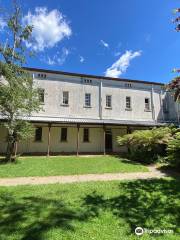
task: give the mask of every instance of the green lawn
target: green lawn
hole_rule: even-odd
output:
[[[137,239],[146,240],[177,240],[180,233],[180,179],[158,179],[154,180],[142,180],[118,182],[99,182],[57,185],[21,186],[15,187],[0,187],[0,239],[5,240],[84,240],[88,239],[97,240],[133,240]],[[141,237],[135,236],[134,232],[135,226],[139,226],[150,229],[169,229],[174,231],[174,234],[157,235],[150,235],[146,234]]]
[[[49,157],[51,158],[43,157],[34,157],[20,158],[17,163],[11,164],[0,164],[0,177],[7,177],[30,176],[47,176],[79,174],[102,173],[106,173],[129,172],[140,172],[149,171],[146,167],[142,165],[128,160],[113,156],[108,156],[86,157],[78,157],[74,156],[66,157],[60,156],[62,157]]]

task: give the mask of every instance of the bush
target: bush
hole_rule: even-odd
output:
[[[175,133],[175,128],[171,127],[161,127],[159,128],[154,128],[151,130],[141,130],[135,131],[122,137],[118,137],[118,139],[117,140],[120,146],[127,146],[128,152],[128,157],[129,157],[134,160],[141,162],[148,163],[156,162],[159,156],[166,156],[166,150],[168,142],[173,139],[174,131]]]
[[[175,167],[180,171],[180,130],[175,134],[174,139],[170,140],[167,147],[167,154],[168,152],[167,160],[169,164]]]

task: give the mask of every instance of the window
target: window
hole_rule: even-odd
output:
[[[93,80],[89,79],[82,78],[83,83],[90,84],[93,82],[91,81]]]
[[[91,107],[91,94],[87,93],[85,95],[85,107]]]
[[[44,103],[44,89],[40,88],[38,89],[39,101],[42,103]]]
[[[38,78],[46,78],[46,74],[42,74],[38,73]]]
[[[126,100],[126,109],[131,109],[131,97],[128,97],[127,95]]]
[[[145,98],[145,110],[150,110],[150,99],[149,98]]]
[[[163,112],[166,113],[168,112],[168,103],[166,99],[163,99],[162,102],[163,108]]]
[[[106,95],[106,106],[107,108],[111,108],[112,106],[112,96],[110,95]]]
[[[63,142],[67,141],[67,128],[61,128],[61,141]]]
[[[63,91],[63,105],[68,105],[69,103],[69,92],[67,91]]]
[[[37,127],[35,131],[35,141],[42,141],[42,127]]]
[[[85,142],[89,142],[89,129],[88,128],[84,128],[83,137],[83,141]]]
[[[130,88],[132,87],[132,84],[130,83],[125,83],[125,87]]]

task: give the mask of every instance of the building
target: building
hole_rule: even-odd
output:
[[[71,153],[97,153],[120,152],[125,150],[117,144],[116,140],[117,136],[126,134],[136,129],[141,129],[163,125],[167,123],[177,123],[179,119],[177,108],[170,93],[166,92],[162,83],[104,77],[47,70],[32,68],[26,68],[33,76],[35,86],[39,88],[39,95],[42,105],[42,110],[37,114],[33,114],[27,119],[34,124],[35,128],[34,138],[18,143],[18,152],[28,154],[37,153],[42,154]],[[0,153],[5,153],[7,144],[6,139],[7,134],[6,129],[1,127],[0,130]]]

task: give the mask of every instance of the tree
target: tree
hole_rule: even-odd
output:
[[[21,10],[14,0],[13,9],[11,15],[6,19],[9,40],[4,43],[2,41],[0,44],[0,54],[2,58],[0,62],[0,112],[3,117],[5,122],[3,124],[6,128],[8,132],[7,143],[6,160],[10,162],[13,160],[13,155],[15,144],[18,140],[24,139],[30,136],[32,132],[32,128],[30,123],[27,120],[31,113],[39,111],[40,107],[40,103],[38,97],[38,90],[34,88],[32,76],[26,71],[22,68],[22,64],[26,62],[26,58],[27,54],[25,42],[29,40],[31,36],[32,31],[33,27],[28,25],[24,26],[21,23]]]
[[[180,101],[180,76],[175,77],[169,84],[168,83],[167,89],[173,92],[175,102],[176,101]],[[180,16],[176,17],[174,21],[173,21],[176,25],[175,31],[176,30],[178,33],[180,30]],[[180,8],[176,8],[174,12],[176,13],[180,13]],[[180,73],[180,69],[174,69],[174,72]]]

